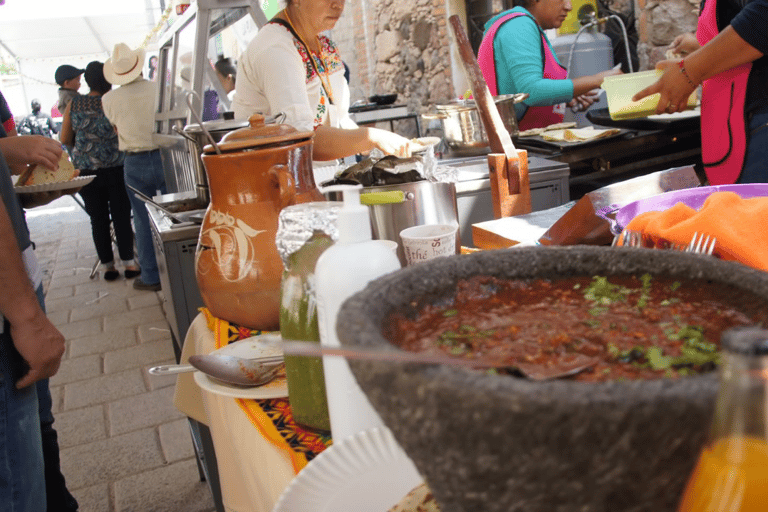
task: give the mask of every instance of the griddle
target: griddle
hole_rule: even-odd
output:
[[[647,117],[641,118],[621,120],[615,120],[611,119],[608,108],[597,108],[587,111],[586,118],[594,124],[603,126],[642,130],[681,130],[698,129],[700,122],[700,116],[694,116],[678,118],[672,115],[652,118]]]
[[[611,135],[600,138],[584,141],[552,141],[546,140],[540,135],[521,137],[515,137],[514,140],[519,147],[526,149],[528,148],[539,149],[551,152],[568,152],[578,150],[592,146],[601,145],[605,145],[606,142],[627,138],[630,134],[634,134],[631,129],[622,128],[619,132]]]

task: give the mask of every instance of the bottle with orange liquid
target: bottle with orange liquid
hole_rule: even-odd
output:
[[[724,332],[721,341],[721,382],[716,404],[714,418],[708,442],[704,447],[684,493],[678,512],[762,512],[768,509],[768,330],[756,328],[739,328]]]

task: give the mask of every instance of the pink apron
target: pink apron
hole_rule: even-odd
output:
[[[741,173],[745,157],[747,144],[747,132],[746,119],[744,115],[747,84],[752,64],[749,63],[732,68],[704,81],[702,85],[701,120],[702,159],[709,182],[713,185],[732,184],[737,181]],[[699,18],[696,36],[700,44],[704,45],[718,34],[716,15],[717,0],[707,0]]]
[[[485,35],[481,43],[478,53],[478,63],[492,95],[496,96],[498,92],[493,42],[499,28],[507,21],[516,17],[529,15],[517,12],[499,18],[491,27]],[[518,124],[520,130],[543,127],[563,121],[565,105],[561,103],[553,106],[530,106]],[[543,31],[541,35],[544,60],[543,78],[559,80],[567,78],[567,70],[558,63],[548,44]]]

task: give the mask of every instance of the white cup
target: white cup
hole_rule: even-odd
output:
[[[407,265],[411,265],[429,260],[437,257],[448,256],[456,254],[456,234],[459,226],[443,224],[423,225],[406,228],[400,232],[402,243]]]
[[[396,241],[394,241],[386,239],[379,239],[381,240],[376,240],[374,241],[382,245],[383,245],[392,251],[396,253],[397,252],[398,244]]]

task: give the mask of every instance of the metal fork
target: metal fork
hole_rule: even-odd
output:
[[[619,240],[622,239],[622,246],[627,247],[644,247],[643,233],[636,231],[624,230],[623,232],[615,236],[613,241],[612,246],[618,245]]]
[[[661,248],[697,254],[701,254],[712,255],[716,244],[716,238],[695,232],[690,243],[686,244],[682,243],[669,243],[658,246]],[[624,230],[623,235],[622,245],[626,247],[646,247],[645,238],[644,233],[636,231]],[[613,240],[612,245],[616,246],[620,238],[622,238],[622,234],[618,234]]]
[[[709,235],[701,234],[695,232],[689,244],[685,250],[690,253],[711,255],[713,254],[716,242],[716,238]]]

